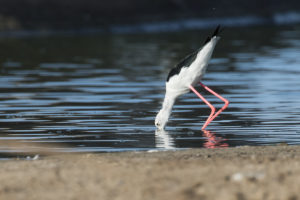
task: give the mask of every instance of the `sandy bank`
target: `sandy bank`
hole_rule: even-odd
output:
[[[300,146],[270,146],[268,147],[248,147],[221,149],[195,149],[191,150],[148,153],[144,152],[92,154],[64,155],[58,155],[45,157],[32,161],[20,160],[0,161],[1,168],[0,175],[1,182],[0,191],[0,199],[120,199],[206,199],[287,199],[294,200],[300,198]]]

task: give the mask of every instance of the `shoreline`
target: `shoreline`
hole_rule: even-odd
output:
[[[150,152],[131,152],[94,154],[90,153],[53,155],[41,157],[35,160],[14,160],[0,161],[1,169],[0,176],[1,180],[0,193],[0,199],[134,199],[214,199],[299,199],[300,171],[300,146],[277,145],[279,146],[240,147],[215,149],[195,149],[176,151]]]

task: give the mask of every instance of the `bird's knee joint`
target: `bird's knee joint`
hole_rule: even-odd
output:
[[[225,105],[228,106],[230,102],[227,100],[225,100]]]

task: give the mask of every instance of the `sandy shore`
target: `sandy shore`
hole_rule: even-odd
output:
[[[1,169],[0,174],[0,199],[79,199],[106,199],[110,200],[115,199],[145,200],[162,199],[190,199],[236,199],[240,200],[249,199],[284,199],[293,200],[300,199],[300,146],[269,146],[267,147],[246,147],[222,149],[198,149],[179,151],[156,152],[152,153],[142,152],[91,154],[54,155],[40,158],[36,160],[12,160],[0,162]]]

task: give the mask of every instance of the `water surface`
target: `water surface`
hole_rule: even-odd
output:
[[[25,143],[37,144],[60,144],[66,147],[59,151],[94,152],[160,149],[167,148],[220,147],[250,145],[269,145],[279,143],[300,144],[300,26],[270,27],[227,28],[215,51],[208,72],[202,82],[221,94],[231,102],[229,108],[211,123],[205,133],[200,130],[210,112],[209,108],[192,93],[180,97],[176,103],[171,119],[165,132],[155,132],[154,118],[161,105],[164,94],[164,82],[171,67],[187,54],[201,46],[210,30],[153,34],[77,35],[60,35],[44,37],[0,37],[0,141],[20,140]],[[221,107],[223,103],[199,87],[199,91],[217,107]],[[0,154],[9,151],[5,146],[0,146]]]

